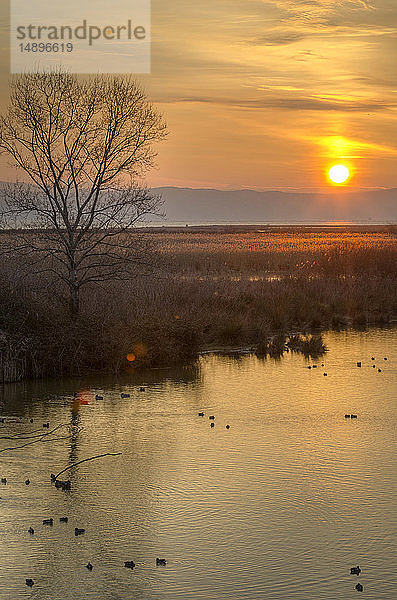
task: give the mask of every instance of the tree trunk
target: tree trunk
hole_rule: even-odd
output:
[[[69,278],[70,300],[70,310],[72,318],[77,318],[79,314],[80,310],[80,287],[78,282],[77,271],[73,261],[69,268]]]
[[[79,287],[73,286],[70,289],[70,311],[73,318],[77,318],[79,314],[80,310],[80,306]]]

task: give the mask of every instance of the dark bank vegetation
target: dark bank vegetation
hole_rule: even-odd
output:
[[[312,356],[321,355],[322,341],[318,334],[329,328],[384,326],[390,324],[397,315],[395,234],[391,231],[350,235],[349,231],[325,232],[314,235],[295,229],[288,232],[246,233],[242,242],[240,234],[215,232],[174,234],[157,232],[134,234],[148,245],[145,263],[137,265],[134,279],[87,285],[82,292],[80,314],[77,318],[70,313],[67,290],[52,273],[27,267],[24,257],[12,256],[3,261],[0,271],[0,341],[3,379],[96,372],[128,372],[135,368],[173,364],[194,359],[200,349],[248,345],[256,348],[260,354],[274,355],[284,347]]]

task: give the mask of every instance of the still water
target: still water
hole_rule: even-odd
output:
[[[396,424],[397,330],[327,333],[328,354],[317,362],[292,353],[278,361],[250,356],[203,355],[196,368],[156,371],[114,381],[110,379],[73,379],[6,385],[0,392],[0,416],[22,418],[22,422],[1,423],[0,436],[43,430],[42,422],[50,421],[50,429],[61,424],[75,424],[72,430],[62,428],[46,439],[62,438],[0,453],[0,475],[8,480],[0,488],[1,600],[28,598],[39,600],[201,600],[345,600],[355,594],[357,581],[363,583],[365,599],[384,600],[397,597],[397,515]],[[79,465],[70,471],[71,491],[56,490],[49,477],[69,464],[103,452],[123,452]],[[0,450],[32,440],[1,439]],[[359,565],[363,571],[359,577],[350,574],[350,567]],[[156,567],[156,556],[167,560],[166,567]],[[75,538],[74,527],[86,528],[85,534]],[[42,519],[54,517],[53,527],[42,525]],[[133,571],[123,566],[129,559],[137,563]],[[32,589],[25,586],[26,577],[36,581]],[[345,413],[357,413],[358,419],[344,419]],[[318,369],[307,369],[308,364],[318,364]],[[216,416],[211,429],[209,415]],[[79,403],[72,398],[79,391]],[[58,521],[67,515],[69,523]],[[92,572],[84,566],[91,561]]]

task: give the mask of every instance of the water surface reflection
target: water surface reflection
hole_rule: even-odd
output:
[[[1,476],[9,481],[1,490],[0,534],[3,562],[0,589],[1,600],[30,597],[40,600],[99,599],[141,600],[201,599],[295,600],[344,599],[353,593],[357,578],[349,575],[350,566],[361,565],[365,597],[375,600],[390,599],[396,582],[396,440],[396,331],[330,333],[326,339],[329,351],[314,370],[301,355],[289,354],[280,361],[258,359],[251,355],[241,357],[206,355],[191,369],[156,371],[120,379],[96,378],[22,383],[4,386],[1,392],[1,415],[23,418],[21,423],[1,423],[0,436],[39,429],[46,420],[52,428],[62,423],[73,425],[68,438],[0,454]],[[79,465],[70,471],[71,492],[55,489],[49,482],[49,474],[90,455],[122,451],[121,457],[108,457]],[[167,567],[155,567],[156,556],[167,557]],[[136,567],[133,572],[123,567],[125,560],[134,560]],[[53,516],[53,528],[41,525],[43,519]],[[74,537],[75,526],[87,529],[83,536]],[[26,576],[36,581],[32,589],[25,587]],[[358,420],[344,419],[345,412],[358,414]],[[91,573],[84,567],[89,560],[95,566]],[[209,414],[215,415],[215,426],[210,428]],[[60,516],[69,516],[68,524],[58,522]],[[32,537],[27,532],[30,525],[36,530]],[[11,441],[1,440],[3,449]]]

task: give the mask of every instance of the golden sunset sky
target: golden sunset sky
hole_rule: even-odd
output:
[[[171,134],[159,147],[158,168],[150,174],[150,184],[190,187],[316,190],[330,188],[324,172],[330,165],[341,162],[352,167],[353,176],[349,182],[349,189],[397,187],[397,141],[396,129],[397,85],[396,78],[397,0],[234,0],[152,0],[152,74],[139,77],[153,100],[165,116]],[[7,97],[8,61],[8,17],[2,1],[3,11],[1,23],[1,105],[5,104]],[[3,161],[0,180],[11,176]]]

